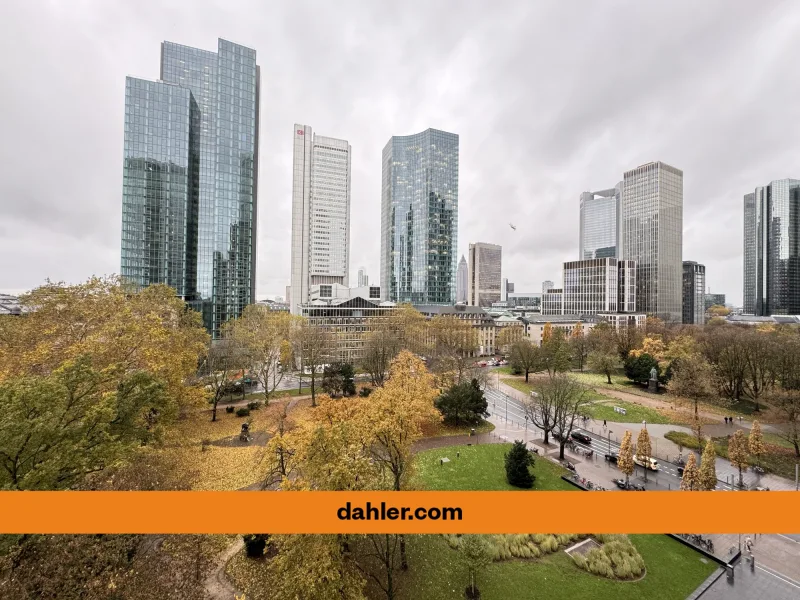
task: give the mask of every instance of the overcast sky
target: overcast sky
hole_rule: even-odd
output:
[[[560,282],[562,261],[577,259],[579,194],[583,191],[614,187],[625,170],[658,159],[684,170],[684,259],[706,264],[708,286],[738,304],[742,296],[742,195],[774,179],[800,176],[796,128],[800,122],[800,4],[792,2],[561,2],[414,2],[308,2],[136,0],[9,0],[0,23],[0,292],[21,292],[51,279],[72,282],[119,271],[125,75],[157,79],[161,41],[167,40],[216,51],[218,36],[255,48],[261,69],[261,147],[259,181],[258,297],[281,295],[289,282],[292,131],[295,122],[311,125],[318,134],[347,139],[352,144],[351,281],[362,264],[376,283],[379,275],[381,149],[392,135],[408,135],[432,127],[460,135],[459,256],[476,240],[503,245],[503,276],[516,283],[516,291],[539,291],[544,278]]]

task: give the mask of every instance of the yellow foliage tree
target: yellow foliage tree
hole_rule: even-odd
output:
[[[748,436],[748,447],[749,453],[755,457],[758,462],[761,456],[766,453],[766,449],[763,440],[763,435],[759,421],[755,420],[754,419],[751,430]]]
[[[433,358],[432,365],[433,369],[442,379],[443,387],[462,382],[469,370],[479,346],[477,330],[471,323],[455,316],[447,315],[433,317],[429,324],[431,339],[430,353]]]
[[[552,336],[552,327],[551,323],[547,322],[543,327],[542,336],[542,345],[543,345],[549,342]]]
[[[636,447],[636,456],[639,462],[644,465],[644,479],[647,483],[648,466],[652,451],[649,433],[645,426],[643,427],[638,435]]]
[[[629,478],[631,474],[633,474],[635,466],[633,459],[633,452],[632,435],[630,431],[626,430],[621,443],[619,453],[617,465],[621,472],[626,475],[626,487],[629,483]]]
[[[701,490],[712,491],[716,488],[717,480],[715,465],[716,461],[716,451],[713,440],[709,439],[706,444],[702,454],[701,462],[699,472],[699,486]]]
[[[680,489],[684,491],[692,491],[701,489],[698,469],[695,453],[690,453],[686,463],[680,485]]]
[[[739,472],[739,486],[744,488],[743,475],[743,471],[747,469],[748,465],[748,447],[747,438],[744,433],[740,428],[730,439],[728,447],[728,458],[731,463]]]

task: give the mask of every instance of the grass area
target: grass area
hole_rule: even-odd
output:
[[[637,385],[625,377],[624,373],[620,372],[611,374],[612,384],[609,386],[606,376],[603,374],[583,371],[585,372],[571,372],[570,376],[587,385],[607,387],[615,387],[623,388],[627,390],[632,387]]]
[[[664,600],[683,600],[713,572],[717,566],[682,544],[664,535],[637,535],[630,538],[645,561],[647,572],[642,580],[634,582],[619,582],[595,576],[579,569],[565,553],[561,552],[536,560],[511,560],[491,564],[477,582],[484,598],[530,598],[536,589],[550,600],[574,600],[578,598],[613,598],[617,600],[637,600],[641,598]],[[428,600],[461,600],[468,581],[466,570],[459,563],[457,551],[450,549],[442,536],[425,535],[409,537],[409,571],[403,577],[401,598],[408,599],[424,598]]]
[[[479,425],[448,425],[441,422],[423,425],[423,433],[424,437],[442,437],[464,435],[468,435],[474,427],[476,434],[492,432],[495,428],[495,425],[483,419]]]
[[[416,484],[425,489],[432,490],[448,490],[471,491],[477,490],[500,491],[524,491],[508,484],[505,477],[504,456],[512,444],[483,444],[471,446],[452,446],[424,451],[417,454],[415,463],[416,473]],[[536,457],[532,471],[536,478],[533,490],[577,491],[575,487],[561,479],[562,475],[567,473],[566,469],[544,458]],[[440,458],[448,457],[451,461],[440,466]]]
[[[594,419],[620,423],[640,423],[643,421],[654,424],[670,424],[675,422],[675,420],[653,408],[647,407],[633,403],[615,399],[611,401],[604,401],[592,404],[587,407],[589,415]],[[614,407],[619,407],[625,409],[626,413],[621,414],[614,411]]]
[[[751,455],[748,462],[752,465],[758,464],[768,472],[793,480],[795,475],[795,465],[797,461],[793,449],[774,445],[768,442],[765,434],[765,446],[767,450],[766,454],[758,458]],[[684,447],[702,451],[703,448],[695,436],[684,432],[671,431],[666,433],[664,437]],[[724,458],[728,459],[728,437],[715,437],[713,439],[717,455]]]
[[[497,367],[494,371],[498,372],[503,375],[507,375],[510,376],[515,375],[511,366],[507,365],[505,366]]]
[[[501,381],[507,385],[527,394],[528,394],[535,389],[535,380],[532,376],[529,382],[525,382],[524,379],[508,378],[502,378]],[[598,401],[610,401],[612,399],[592,389],[588,389],[586,395],[587,399],[593,402]]]

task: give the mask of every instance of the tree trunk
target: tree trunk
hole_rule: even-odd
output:
[[[609,385],[613,383],[612,382],[610,375],[610,372],[606,372],[607,378],[607,382]]]
[[[545,445],[549,445],[549,432],[548,430],[544,430],[544,443]]]
[[[526,367],[525,374],[525,379],[526,383],[528,382],[529,372],[529,371]]]
[[[312,407],[316,407],[315,396],[315,368],[312,368],[311,379],[311,385]]]
[[[406,540],[404,534],[400,534],[400,547],[401,563],[401,567],[404,571],[408,570],[408,565],[406,547]]]
[[[213,403],[212,414],[212,422],[216,421],[217,413],[218,398],[216,396]]]
[[[796,457],[799,457],[800,459],[800,443],[794,440],[793,445],[796,453]]]
[[[563,461],[565,457],[564,454],[565,442],[561,441],[559,445],[560,447],[560,451],[559,458]]]

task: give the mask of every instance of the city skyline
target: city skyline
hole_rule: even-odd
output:
[[[706,264],[710,288],[726,293],[731,304],[742,305],[742,245],[738,234],[742,229],[741,195],[756,184],[791,176],[797,169],[780,132],[796,113],[788,58],[800,43],[784,32],[800,19],[800,10],[789,5],[766,10],[740,6],[717,19],[722,3],[710,3],[695,11],[692,24],[685,21],[681,2],[663,11],[664,31],[620,39],[587,57],[583,42],[599,23],[625,23],[635,29],[651,21],[652,9],[635,5],[587,9],[577,16],[567,7],[553,7],[551,15],[509,4],[515,26],[508,28],[508,11],[467,7],[437,31],[437,42],[427,48],[424,59],[413,48],[431,37],[431,26],[447,13],[443,7],[423,6],[413,22],[397,8],[361,5],[358,18],[327,8],[279,7],[249,8],[247,20],[208,5],[190,20],[180,10],[142,3],[138,11],[89,2],[68,12],[56,6],[37,7],[35,2],[24,5],[3,23],[20,59],[2,66],[8,93],[4,99],[5,135],[14,151],[5,160],[2,194],[6,219],[1,251],[20,258],[2,267],[2,291],[17,293],[42,284],[47,277],[73,282],[119,270],[121,208],[119,198],[125,75],[152,78],[160,41],[167,39],[198,48],[212,48],[218,36],[234,40],[258,51],[263,81],[259,194],[260,200],[256,298],[281,294],[290,280],[291,148],[286,131],[295,122],[307,122],[328,135],[349,140],[354,146],[350,278],[361,263],[377,278],[379,235],[374,224],[379,220],[380,151],[388,136],[434,127],[461,135],[460,256],[471,238],[503,243],[505,268],[520,290],[534,290],[566,260],[574,260],[578,242],[576,197],[581,191],[614,182],[608,175],[654,159],[681,166],[685,173],[684,253]],[[316,29],[324,23],[348,32],[348,44],[318,36],[296,53],[286,53],[295,44],[290,25],[308,17]],[[521,57],[535,55],[555,41],[547,24],[566,17],[573,25],[558,37],[569,46],[564,55],[528,65]],[[641,84],[613,103],[606,101],[620,72]],[[556,93],[538,94],[518,77],[520,70],[553,87]],[[46,111],[31,112],[52,86],[59,88],[59,102]],[[56,59],[68,66],[47,82],[34,76]],[[62,157],[77,155],[94,166],[89,176],[69,166]],[[508,46],[480,54],[502,24]],[[668,83],[650,71],[654,61],[681,77]],[[37,44],[20,33],[32,25],[54,44]],[[764,37],[774,40],[775,52],[767,55],[755,44]],[[714,24],[715,48],[709,52],[704,30]],[[562,60],[574,63],[576,58],[587,59],[580,69],[565,69]],[[596,91],[589,98],[573,92],[589,85]],[[150,11],[164,15],[155,21],[144,16]],[[746,83],[756,78],[764,84],[756,89]],[[748,150],[755,146],[769,150],[755,155]],[[699,87],[713,73],[714,85]],[[720,98],[725,98],[726,111],[718,111]],[[43,163],[49,176],[38,176]]]

